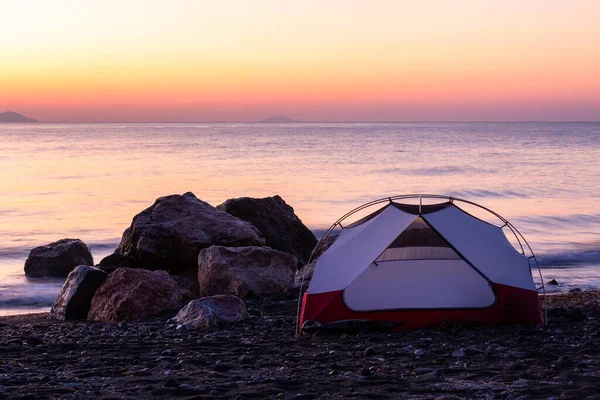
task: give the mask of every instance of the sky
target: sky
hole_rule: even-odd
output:
[[[101,1],[51,0],[0,0],[0,112],[10,110],[47,122],[206,121],[252,121],[277,115],[308,121],[600,121],[600,0],[507,0],[369,1],[189,0],[105,0]]]

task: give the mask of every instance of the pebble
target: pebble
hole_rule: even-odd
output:
[[[453,357],[458,358],[464,358],[465,356],[465,352],[462,350],[457,350],[452,353],[452,355]]]
[[[416,368],[412,371],[417,375],[422,375],[434,371],[430,368],[418,367],[420,368]]]
[[[415,356],[421,356],[425,354],[425,351],[422,349],[417,349],[414,353]]]
[[[442,395],[444,396],[439,396],[434,399],[436,400],[460,400],[460,398],[455,396],[449,395]]]
[[[179,387],[179,383],[176,379],[172,378],[168,378],[164,385],[164,386],[169,387]]]
[[[372,347],[367,347],[364,351],[364,356],[372,356],[376,354],[376,352],[374,348]]]
[[[371,370],[368,368],[362,368],[360,372],[360,375],[365,376],[371,376],[372,374],[371,375]]]
[[[252,362],[252,358],[249,356],[245,354],[238,358],[238,362],[242,364],[249,364]]]

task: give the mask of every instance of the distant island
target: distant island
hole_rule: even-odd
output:
[[[260,123],[298,123],[303,121],[294,120],[284,116],[274,116],[258,121]]]
[[[22,123],[39,122],[39,121],[26,117],[18,113],[10,111],[0,113],[0,123],[7,122]]]

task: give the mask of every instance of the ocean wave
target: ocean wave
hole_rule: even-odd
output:
[[[569,251],[546,254],[538,255],[536,257],[541,268],[542,267],[571,267],[581,265],[596,265],[600,266],[600,248],[590,249],[576,251]]]
[[[31,297],[26,297],[22,298],[13,298],[4,300],[0,298],[0,310],[5,309],[32,309],[45,307],[49,307],[54,303],[55,298]]]
[[[26,258],[30,251],[36,247],[40,245],[38,244],[34,245],[28,245],[16,246],[0,248],[0,260],[8,260],[21,259]],[[107,240],[89,243],[86,243],[94,256],[97,253],[103,253],[110,252],[115,249],[118,245],[120,239],[111,239]]]

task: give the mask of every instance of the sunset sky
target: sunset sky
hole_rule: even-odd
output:
[[[309,1],[254,1],[112,0],[94,1],[0,0],[0,111],[12,110],[43,121],[252,121],[278,114],[309,121],[363,121],[542,120],[600,121],[600,0],[417,1]]]

